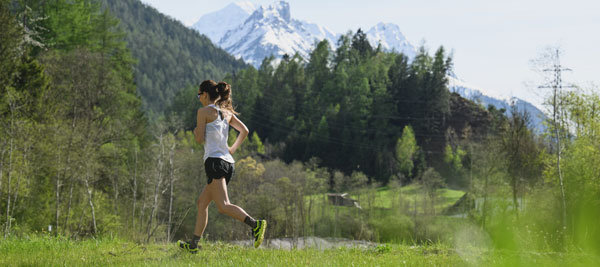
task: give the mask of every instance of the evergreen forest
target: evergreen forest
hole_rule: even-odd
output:
[[[208,79],[230,82],[235,109],[251,133],[235,155],[236,171],[229,188],[231,202],[243,207],[251,215],[269,220],[268,238],[298,238],[312,236],[423,245],[437,243],[475,242],[460,233],[487,239],[482,243],[491,248],[525,251],[600,253],[600,116],[598,88],[579,86],[569,91],[554,87],[545,103],[548,109],[545,133],[532,130],[531,116],[514,105],[508,110],[483,106],[449,91],[447,76],[453,69],[453,58],[443,46],[432,50],[423,45],[414,59],[370,45],[361,28],[341,36],[336,44],[318,41],[307,59],[297,54],[265,58],[258,70],[211,43],[209,39],[137,0],[0,0],[0,234],[5,238],[44,235],[78,240],[116,235],[138,243],[169,242],[191,237],[196,217],[196,198],[206,184],[202,146],[194,140],[199,83]],[[205,240],[231,241],[249,239],[247,226],[220,213],[211,205]],[[331,193],[348,193],[361,207],[336,206],[327,198]],[[232,129],[229,136],[231,146],[238,133]]]

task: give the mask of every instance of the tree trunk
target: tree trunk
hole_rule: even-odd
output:
[[[118,180],[118,176],[115,175],[113,179],[113,183],[114,199],[113,205],[114,207],[114,214],[118,216],[119,212],[118,204],[119,204],[118,200],[119,196],[119,189]]]
[[[73,117],[71,125],[71,132],[69,136],[69,141],[66,150],[67,155],[66,159],[66,163],[63,169],[63,173],[62,177],[70,177],[70,186],[69,199],[66,213],[63,227],[65,231],[67,226],[68,228],[68,223],[69,219],[72,200],[73,185],[74,181],[73,180],[73,176],[68,174],[66,170],[70,169],[71,162],[70,154],[71,156],[71,151],[73,147],[73,136],[75,132],[76,122],[76,107],[73,107]],[[57,180],[57,202],[56,211],[57,215],[56,222],[56,232],[58,235],[59,213],[59,190],[60,185]],[[57,179],[61,177],[59,176]]]
[[[93,230],[94,236],[97,232],[97,227],[96,223],[95,210],[92,198],[92,191],[89,185],[89,168],[86,168],[86,170],[85,183],[88,195],[88,200],[91,210],[92,217],[93,223]]]
[[[517,220],[519,219],[518,212],[519,214],[519,204],[517,200],[517,177],[514,177],[513,175],[512,183],[513,203],[515,215]]]
[[[483,208],[483,218],[482,227],[485,231],[486,228],[487,212],[487,204],[488,190],[488,186],[489,174],[486,174],[485,177],[484,183]]]
[[[171,236],[172,214],[173,193],[174,171],[174,167],[173,160],[175,144],[174,142],[170,149],[169,158],[170,181],[169,182],[170,191],[169,202],[168,222],[167,231],[167,241],[170,242],[171,240]]]
[[[431,198],[432,212],[432,214],[435,218],[436,213],[435,208],[437,189],[432,189],[434,190],[432,195]]]
[[[54,229],[55,231],[55,235],[57,235],[59,230],[59,226],[60,208],[60,189],[61,183],[60,176],[57,172],[56,176],[55,191],[56,202],[55,209],[55,225]],[[57,166],[60,166],[60,148],[58,152],[57,162]]]
[[[334,229],[334,237],[338,237],[337,232],[337,226],[339,222],[338,219],[338,206],[336,203],[335,208],[335,212]]]
[[[417,236],[417,196],[415,196],[414,199],[414,204],[413,217],[414,227],[413,231],[414,235],[414,240],[416,240]]]
[[[132,220],[132,232],[135,233],[135,213],[136,209],[137,193],[137,146],[134,151],[135,156],[134,157],[134,168],[133,187],[133,195]]]
[[[566,231],[566,205],[564,187],[563,178],[560,164],[561,154],[561,140],[559,126],[559,105],[558,101],[560,92],[559,87],[560,85],[558,80],[553,86],[553,100],[552,104],[553,110],[553,124],[554,128],[557,147],[556,149],[557,163],[557,169],[561,194],[562,221],[562,226]],[[557,49],[557,59],[559,53]]]
[[[158,156],[157,169],[157,173],[156,177],[154,195],[152,208],[149,221],[146,228],[147,234],[146,242],[148,242],[152,234],[151,227],[157,209],[158,203],[158,199],[160,191],[160,185],[162,182],[162,174],[163,160],[164,150],[163,137],[162,135],[159,137],[160,153]]]
[[[143,188],[142,203],[142,207],[141,209],[139,222],[140,224],[140,231],[143,227],[143,225],[147,201],[146,202],[147,192],[147,186],[149,182],[149,179],[146,174],[144,181]]]
[[[64,220],[63,226],[64,230],[68,230],[66,228],[68,224],[68,222],[70,218],[70,213],[72,202],[72,196],[74,183],[74,179],[72,175],[67,174],[67,170],[65,169],[70,168],[70,163],[71,165],[70,158],[70,152],[67,152],[67,156],[66,165],[63,172],[63,177],[65,177],[69,176],[70,187],[69,190],[69,199],[67,204],[67,208]],[[57,204],[57,214],[60,207]],[[72,147],[70,145],[69,151]],[[57,201],[58,199],[58,194],[57,192]],[[57,219],[57,226],[58,224],[58,217]]]
[[[313,203],[313,201],[312,196],[309,196],[309,203],[308,208],[306,214],[306,225],[309,226],[311,225],[311,214]],[[310,232],[310,235],[314,235],[314,231],[313,230],[311,234]],[[305,232],[305,237],[307,236],[307,232]],[[307,230],[308,232],[308,229]]]
[[[114,201],[113,203],[115,215],[118,216],[119,212],[119,204],[118,200],[119,196],[119,179],[117,167],[117,163],[113,164],[113,169],[114,175],[112,176],[113,178],[113,185],[114,197]],[[115,151],[114,155],[115,159],[119,159],[118,158]]]
[[[401,179],[398,179],[398,203],[400,211],[402,212],[403,208],[402,190],[402,183]]]
[[[0,158],[0,201],[2,198],[2,190],[3,174],[4,168],[3,170],[4,164],[4,153],[7,151],[5,150],[2,151],[2,156]]]
[[[69,199],[66,214],[64,222],[63,227],[66,230],[68,226],[68,222],[70,217],[70,211],[72,203],[73,190],[74,184],[73,178],[71,178],[70,184],[69,195]]]
[[[13,148],[14,150],[13,144],[14,140],[13,117],[14,117],[12,107],[11,108],[11,127],[10,125],[11,132],[10,136],[9,157],[9,164],[7,178],[7,200],[6,217],[5,232],[4,234],[5,238],[6,238],[10,230],[11,225],[11,221],[9,215],[11,200],[11,189],[12,167],[12,162]]]
[[[83,219],[83,217],[84,213],[82,211],[80,214],[80,219],[79,219],[75,233],[75,235],[80,235],[81,231],[81,227]]]
[[[12,208],[10,217],[12,218],[14,214],[14,210],[16,209],[17,205],[18,198],[20,189],[20,185],[21,177],[25,175],[18,175],[13,199]],[[24,145],[22,161],[22,166],[25,166],[27,155],[27,149],[26,145]]]
[[[151,227],[156,211],[158,203],[159,189],[160,183],[158,182],[162,179],[158,177],[155,186],[152,208],[146,229],[147,233],[147,237],[146,242],[148,242],[151,236],[151,230],[150,232]],[[160,174],[156,175],[160,177]]]

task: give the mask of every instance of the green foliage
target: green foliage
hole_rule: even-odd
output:
[[[597,108],[600,104],[600,98],[597,93],[592,90],[591,92],[578,91],[562,96],[562,100],[568,104],[563,107],[568,122],[572,123],[576,138],[572,140],[565,139],[566,145],[562,153],[561,164],[566,198],[567,218],[567,235],[573,237],[571,241],[583,248],[600,254],[600,245],[598,241],[600,230],[597,223],[600,218],[597,210],[600,206],[598,199],[600,192],[600,161],[600,138],[598,134],[600,129],[600,115]],[[547,159],[546,165],[546,181],[552,184],[557,188],[558,184],[556,165],[556,157]],[[558,191],[554,191],[554,195],[558,195]]]
[[[195,113],[198,106],[195,83],[208,77],[220,77],[233,84],[237,111],[253,132],[236,153],[236,174],[229,186],[231,201],[247,209],[252,216],[269,220],[268,237],[332,236],[376,241],[426,244],[438,241],[453,245],[458,256],[480,265],[525,265],[554,263],[552,257],[523,256],[511,257],[512,250],[557,255],[561,263],[572,263],[564,251],[582,251],[590,259],[599,254],[598,197],[600,191],[599,98],[597,93],[570,92],[561,95],[561,121],[559,127],[561,146],[536,135],[528,127],[528,117],[512,106],[510,118],[494,108],[485,109],[448,91],[446,76],[453,63],[441,47],[431,57],[423,46],[410,64],[405,56],[371,48],[363,31],[343,35],[335,52],[326,41],[319,42],[306,63],[298,54],[285,57],[279,65],[272,64],[274,58],[266,58],[259,70],[246,66],[212,45],[208,40],[136,1],[103,1],[104,9],[97,1],[0,1],[0,134],[0,227],[7,241],[0,242],[0,254],[17,248],[28,253],[51,250],[28,250],[26,242],[10,240],[11,236],[24,236],[52,225],[52,235],[74,237],[120,234],[136,241],[171,240],[191,234],[195,219],[195,199],[206,183],[202,161],[204,148],[194,141]],[[209,211],[208,240],[237,240],[247,238],[247,226],[219,214],[213,206]],[[325,192],[348,192],[356,197],[362,209],[329,205]],[[566,228],[560,223],[562,218],[556,148],[564,181]],[[396,175],[420,182],[401,187],[393,180],[389,187],[375,188]],[[49,238],[35,241],[34,245],[79,246]],[[494,258],[488,261],[468,246],[489,249]],[[372,249],[378,255],[397,255],[394,246]],[[153,118],[152,128],[148,127],[142,108]],[[233,251],[250,253],[241,248],[224,246]],[[443,187],[460,185],[466,192]],[[238,134],[231,129],[230,145]],[[96,259],[94,263],[122,263]],[[121,20],[116,20],[107,10],[115,12]],[[39,264],[34,258],[22,264]],[[348,265],[348,261],[326,263]]]
[[[410,219],[407,215],[395,212],[379,212],[378,214],[374,214],[369,219],[369,224],[375,231],[376,235],[375,240],[386,243],[390,242],[401,243],[409,243],[413,240],[414,234],[415,222]]]
[[[9,2],[3,0],[0,4],[0,41],[0,86],[1,84],[0,91],[1,95],[5,95],[6,86],[11,83],[14,78],[17,65],[13,62],[17,62],[20,57],[20,46],[23,41],[23,29],[19,27],[15,18],[9,9]]]
[[[425,189],[426,190],[430,192],[434,192],[438,189],[443,187],[445,185],[441,176],[434,169],[430,168],[428,168],[423,174],[421,178],[421,181]]]
[[[133,82],[132,61],[123,39],[123,34],[116,28],[117,22],[95,2],[82,1],[54,1],[47,3],[31,1],[15,1],[11,3],[12,10],[22,23],[18,27],[3,1],[1,8],[2,19],[6,20],[7,38],[0,41],[9,60],[13,56],[12,67],[2,69],[2,88],[0,112],[2,116],[0,128],[7,138],[0,143],[0,198],[4,200],[0,206],[6,217],[2,224],[3,233],[8,236],[14,231],[30,231],[44,229],[51,225],[55,234],[92,235],[118,231],[122,223],[118,197],[126,187],[131,148],[138,147],[145,139],[145,123]]]
[[[529,115],[526,113],[521,113],[514,104],[511,107],[511,116],[501,135],[501,146],[506,156],[506,160],[509,183],[512,189],[513,203],[515,214],[518,217],[518,209],[519,203],[517,199],[520,192],[522,194],[521,183],[535,184],[541,176],[542,170],[541,155],[543,151],[535,139],[536,138],[529,128]]]
[[[396,159],[398,162],[398,168],[402,173],[406,177],[411,177],[414,166],[414,162],[416,159],[416,154],[419,149],[417,145],[413,130],[410,126],[405,126],[402,133],[402,137],[397,141],[395,151]]]
[[[462,163],[464,156],[465,158],[466,152],[458,146],[456,149],[453,149],[449,144],[445,146],[444,155],[444,161],[451,166],[454,170],[459,171],[463,168],[463,163]]]
[[[265,148],[257,133],[255,132],[253,132],[250,138],[250,140],[248,140],[248,149],[251,151],[255,151],[260,154],[265,154]]]
[[[190,92],[186,97],[195,100],[196,93],[183,88],[195,87],[196,91],[201,81],[208,79],[219,80],[225,77],[227,73],[234,73],[248,66],[243,61],[238,60],[213,44],[208,38],[186,27],[177,21],[159,13],[156,9],[136,0],[100,0],[104,7],[120,20],[120,27],[126,35],[127,46],[138,63],[134,65],[135,80],[139,94],[142,99],[142,107],[152,121],[156,120],[160,115],[177,107],[173,101],[175,97],[185,97],[179,92]],[[190,118],[182,115],[182,120]],[[185,128],[189,130],[194,128]]]
[[[441,155],[445,146],[440,135],[450,126],[460,130],[466,126],[455,121],[473,121],[478,134],[488,131],[486,111],[475,105],[469,105],[448,92],[446,75],[452,66],[451,59],[446,57],[444,49],[440,48],[432,58],[423,47],[415,60],[409,63],[405,55],[387,53],[371,48],[363,32],[359,31],[354,34],[348,33],[340,38],[338,48],[333,52],[326,41],[318,42],[307,62],[303,61],[296,55],[285,58],[275,67],[267,57],[259,69],[248,68],[226,78],[234,87],[234,99],[241,112],[240,119],[274,148],[269,150],[270,156],[279,157],[288,162],[295,160],[305,161],[313,157],[320,157],[324,166],[349,174],[359,170],[379,182],[387,182],[389,178],[401,172],[410,181],[425,169],[426,162],[443,162]],[[407,147],[411,153],[402,156],[402,162],[398,164],[396,146],[405,127],[411,125],[414,146],[422,148],[423,153],[417,153]],[[474,115],[464,118],[453,118],[452,109],[468,110]]]

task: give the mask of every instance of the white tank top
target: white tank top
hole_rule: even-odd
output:
[[[213,121],[209,123],[206,123],[204,152],[205,150],[204,159],[205,162],[208,157],[215,158],[219,158],[231,163],[235,162],[232,156],[229,152],[228,147],[228,137],[229,125],[223,116],[220,108],[212,104],[207,107],[211,107],[217,110],[218,114],[217,118]]]

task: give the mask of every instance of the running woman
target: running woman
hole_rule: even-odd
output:
[[[198,253],[198,242],[207,226],[208,207],[211,201],[215,202],[219,212],[245,223],[251,227],[254,240],[254,246],[258,247],[262,243],[267,225],[266,220],[255,220],[244,211],[241,207],[231,204],[228,197],[227,188],[234,171],[234,160],[232,156],[242,143],[249,132],[245,124],[236,117],[237,112],[233,109],[231,95],[231,86],[224,82],[217,83],[211,80],[207,80],[201,83],[197,97],[204,107],[197,110],[197,126],[194,130],[195,139],[200,144],[204,143],[204,163],[206,174],[208,178],[207,183],[197,201],[198,211],[193,239],[188,242],[178,240],[179,247],[192,253]],[[229,125],[240,132],[232,147],[228,147],[228,139]]]

